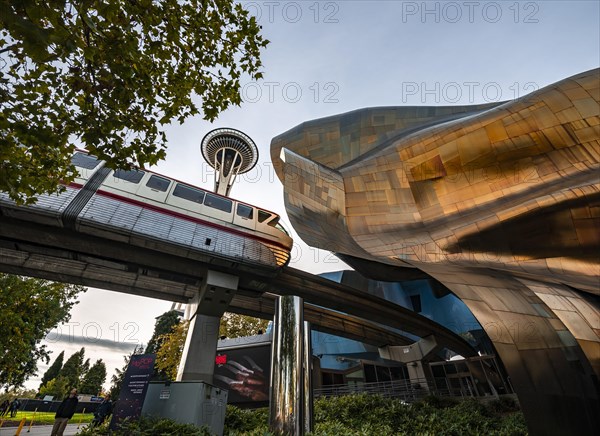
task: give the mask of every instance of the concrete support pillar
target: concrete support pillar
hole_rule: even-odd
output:
[[[407,369],[412,388],[422,389],[429,390],[429,386],[427,382],[427,375],[424,370],[423,363],[419,360],[407,363]]]
[[[177,381],[203,381],[212,385],[215,362],[217,344],[219,333],[220,317],[196,314],[190,321],[189,328],[180,364],[178,370]]]
[[[303,321],[303,302],[301,298],[292,296],[280,296],[276,307],[274,320],[273,335],[270,398],[270,430],[277,434],[284,434],[303,435],[307,428],[312,427],[312,393],[310,389],[311,379],[310,374],[303,375],[310,372],[310,355],[310,338],[306,339],[305,325]],[[311,402],[306,400],[311,396]]]
[[[188,306],[187,311],[190,322],[185,344],[178,370],[177,381],[202,381],[212,384],[214,371],[217,343],[219,335],[219,329],[220,319],[234,295],[238,285],[238,277],[214,271],[207,271],[206,277],[197,295]]]

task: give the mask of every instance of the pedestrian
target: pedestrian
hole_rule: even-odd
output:
[[[68,397],[64,399],[58,408],[55,417],[55,421],[52,429],[51,436],[62,436],[65,429],[70,418],[74,415],[78,402],[77,393],[77,389],[73,388]]]
[[[94,413],[94,418],[92,422],[92,428],[100,425],[104,422],[106,418],[112,414],[113,405],[110,399],[110,394],[106,394],[105,398],[100,405],[99,405]]]
[[[0,405],[0,417],[4,416],[8,412],[10,403],[8,399],[5,399]]]
[[[10,404],[10,417],[13,418],[17,415],[18,410],[21,404],[19,400],[16,397]]]

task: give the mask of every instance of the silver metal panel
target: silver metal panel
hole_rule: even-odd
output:
[[[17,207],[15,202],[9,198],[8,193],[0,192],[0,205],[2,209],[2,213],[7,216],[50,225],[61,226],[60,216],[74,197],[80,190],[66,186],[64,193],[50,195],[46,194],[38,196],[38,202],[32,205],[20,206]]]
[[[142,211],[141,207],[124,203],[108,198],[96,195],[90,201],[85,207],[78,218],[79,223],[97,223],[111,226],[111,228],[118,228],[131,230]]]
[[[175,218],[152,210],[144,209],[141,213],[133,228],[133,232],[144,234],[162,239],[168,239],[169,232],[173,225]]]
[[[133,237],[141,235],[176,244],[187,249],[198,250],[205,253],[215,253],[219,255],[254,263],[277,266],[277,261],[272,251],[262,243],[254,239],[231,233],[212,226],[193,222],[139,206],[126,203],[112,198],[96,194],[85,207],[78,218],[79,230],[91,234],[98,234],[95,230],[98,226],[104,229],[121,229],[120,234],[127,234]],[[108,234],[102,232],[103,237],[112,237]],[[113,237],[118,238],[118,234]]]
[[[195,223],[184,221],[181,222],[176,225],[172,226],[168,235],[167,239],[186,246],[191,245],[194,238],[194,232],[196,227]]]

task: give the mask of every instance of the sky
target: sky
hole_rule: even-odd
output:
[[[475,104],[513,99],[560,80],[600,65],[600,1],[430,1],[311,1],[243,1],[244,7],[256,17],[270,43],[262,55],[264,79],[258,82],[242,80],[243,105],[225,110],[213,124],[198,116],[167,128],[169,146],[167,158],[152,170],[212,190],[214,173],[201,158],[200,143],[205,134],[214,128],[229,127],[243,131],[255,141],[259,150],[259,160],[254,170],[239,177],[231,192],[232,197],[279,213],[286,228],[291,229],[284,208],[281,185],[270,165],[270,139],[306,121],[367,107],[386,106],[425,106]],[[123,367],[123,357],[138,344],[145,344],[151,336],[156,317],[170,309],[170,302],[89,288],[72,311],[71,321],[52,331],[45,340],[54,358],[64,349],[67,357],[84,346],[89,360],[104,359],[109,373],[106,388],[115,367]],[[295,244],[290,266],[314,273],[347,269],[346,265],[325,250],[310,248],[293,232]],[[27,388],[37,388],[47,365],[40,364],[38,374],[26,383]]]

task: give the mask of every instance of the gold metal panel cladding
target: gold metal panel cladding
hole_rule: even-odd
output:
[[[507,370],[522,405],[532,434],[591,434],[600,427],[600,283],[600,69],[595,69],[570,77],[514,101],[472,106],[367,108],[304,123],[272,139],[272,160],[284,187],[284,198],[292,224],[306,242],[338,253],[401,268],[417,268],[437,279],[464,301],[486,330]]]

